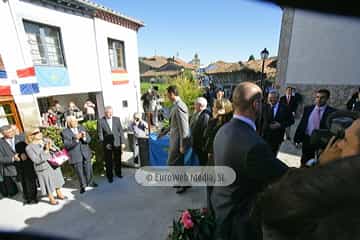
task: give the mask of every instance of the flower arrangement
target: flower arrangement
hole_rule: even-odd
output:
[[[178,219],[173,221],[172,230],[168,237],[168,240],[203,240],[201,239],[211,240],[213,237],[213,232],[215,228],[215,220],[213,214],[206,208],[199,209],[188,209],[183,211],[181,215]]]

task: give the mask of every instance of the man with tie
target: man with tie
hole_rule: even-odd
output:
[[[105,159],[106,175],[110,184],[113,182],[113,165],[115,165],[115,173],[117,177],[122,178],[121,161],[122,150],[125,148],[125,140],[123,131],[119,116],[114,118],[113,114],[113,110],[111,106],[107,106],[105,109],[105,116],[101,118],[98,122],[98,126],[97,127],[98,131],[99,141],[103,144],[104,148]]]
[[[279,102],[279,94],[275,91],[271,91],[268,95],[268,104],[266,104],[264,108],[263,121],[264,126],[263,127],[263,136],[270,146],[275,156],[276,156],[279,150],[280,146],[283,141],[284,137],[285,129],[290,126],[294,123],[294,118],[292,114],[287,107],[283,104]]]
[[[288,86],[286,89],[286,94],[280,98],[280,103],[285,105],[293,116],[294,117],[295,117],[299,104],[298,99],[295,97],[294,90],[292,87]],[[285,131],[286,135],[286,139],[289,140],[291,139],[290,134],[290,130],[291,126],[288,126]]]
[[[315,105],[307,106],[304,108],[304,112],[301,120],[298,126],[295,134],[294,139],[295,144],[299,144],[302,143],[302,150],[301,165],[305,166],[308,160],[313,159],[317,150],[310,142],[310,137],[315,129],[327,129],[326,120],[329,114],[337,110],[327,105],[330,95],[329,90],[325,89],[321,89],[316,92]]]
[[[5,125],[0,128],[0,132],[3,136],[0,140],[0,181],[1,179],[0,186],[1,194],[5,197],[12,197],[18,193],[17,181],[16,177],[17,177],[16,163],[21,161],[20,155],[16,153],[16,149],[15,147],[18,142],[24,142],[24,138],[19,135],[15,135],[15,131],[11,127],[10,125]]]
[[[66,119],[67,128],[64,129],[61,133],[65,149],[67,150],[70,156],[69,162],[73,167],[78,178],[80,183],[80,194],[84,193],[87,186],[95,187],[99,186],[93,181],[93,172],[91,162],[91,158],[92,154],[89,145],[91,141],[91,137],[90,136],[84,127],[78,124],[78,120],[73,116],[68,116]]]

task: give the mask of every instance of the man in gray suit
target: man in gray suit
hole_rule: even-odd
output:
[[[178,91],[176,86],[169,86],[167,89],[167,95],[169,99],[173,104],[170,113],[169,118],[170,124],[168,129],[164,129],[159,136],[160,137],[170,131],[170,138],[168,160],[168,166],[184,166],[184,155],[186,151],[190,146],[190,135],[189,124],[188,109],[185,103],[181,99],[178,95]],[[181,193],[186,191],[187,187],[179,187],[176,193]]]
[[[68,116],[66,119],[67,128],[64,129],[61,133],[65,149],[67,150],[70,156],[69,163],[73,166],[76,173],[78,177],[80,184],[80,194],[84,194],[86,186],[96,187],[98,186],[93,180],[93,172],[91,162],[91,158],[92,154],[89,145],[91,141],[91,137],[90,136],[84,127],[78,124],[78,120],[73,116]]]
[[[287,169],[287,166],[277,159],[272,152],[270,147],[256,132],[255,120],[261,108],[262,95],[262,91],[256,84],[248,82],[243,82],[236,87],[233,94],[234,117],[219,130],[215,138],[214,145],[214,154],[215,166],[227,166],[232,168],[236,173],[236,181],[227,187],[215,187],[211,196],[211,201],[214,209],[216,220],[216,231],[215,240],[261,239],[261,232],[260,223],[253,221],[250,215],[257,196],[264,188],[267,184],[283,175]]]
[[[115,165],[115,173],[117,177],[122,178],[121,165],[121,159],[122,151],[125,147],[125,140],[121,122],[119,117],[113,117],[113,110],[111,106],[107,106],[105,109],[105,116],[101,118],[98,122],[98,127],[97,125],[99,140],[103,144],[104,148],[106,173],[109,183],[113,183],[113,162]]]
[[[0,131],[3,136],[0,140],[0,168],[1,188],[1,192],[4,197],[10,197],[15,195],[18,191],[16,182],[17,172],[15,164],[21,160],[19,154],[16,153],[16,147],[15,149],[16,144],[20,142],[24,142],[24,137],[19,135],[15,135],[15,131],[11,127],[10,125],[5,125],[0,128]]]

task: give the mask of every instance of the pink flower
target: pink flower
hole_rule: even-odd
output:
[[[191,215],[189,211],[187,210],[183,212],[181,218],[181,222],[184,226],[185,229],[191,229],[194,225],[194,224],[191,219]]]

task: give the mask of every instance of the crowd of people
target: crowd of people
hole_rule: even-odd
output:
[[[43,126],[56,126],[60,128],[66,126],[66,118],[69,116],[74,116],[78,121],[89,120],[96,120],[96,106],[89,98],[84,102],[83,109],[81,109],[72,101],[70,101],[66,110],[58,101],[54,101],[53,105],[48,109],[46,113],[43,114]]]
[[[0,140],[0,192],[3,197],[12,197],[22,192],[24,205],[38,203],[39,196],[47,196],[51,205],[59,205],[58,200],[66,200],[68,196],[64,196],[61,190],[65,182],[61,169],[61,165],[54,164],[52,160],[56,154],[61,151],[54,143],[51,139],[43,136],[41,129],[37,128],[29,129],[24,133],[20,133],[15,125],[5,125],[0,127],[0,132],[2,136]],[[68,160],[76,175],[79,183],[79,193],[83,195],[88,187],[94,188],[98,186],[93,177],[93,171],[91,162],[92,156],[92,152],[89,145],[92,139],[87,131],[83,126],[79,124],[79,120],[72,114],[67,114],[65,125],[61,132],[61,136]],[[113,116],[113,111],[111,105],[105,108],[105,115],[98,120],[98,138],[104,149],[104,158],[107,178],[110,184],[113,182],[114,174],[114,169],[117,177],[122,179],[121,162],[121,158],[122,152],[125,147],[125,140],[122,126],[119,117]],[[75,108],[71,103],[67,112],[72,112]],[[38,195],[38,187],[41,191]]]

